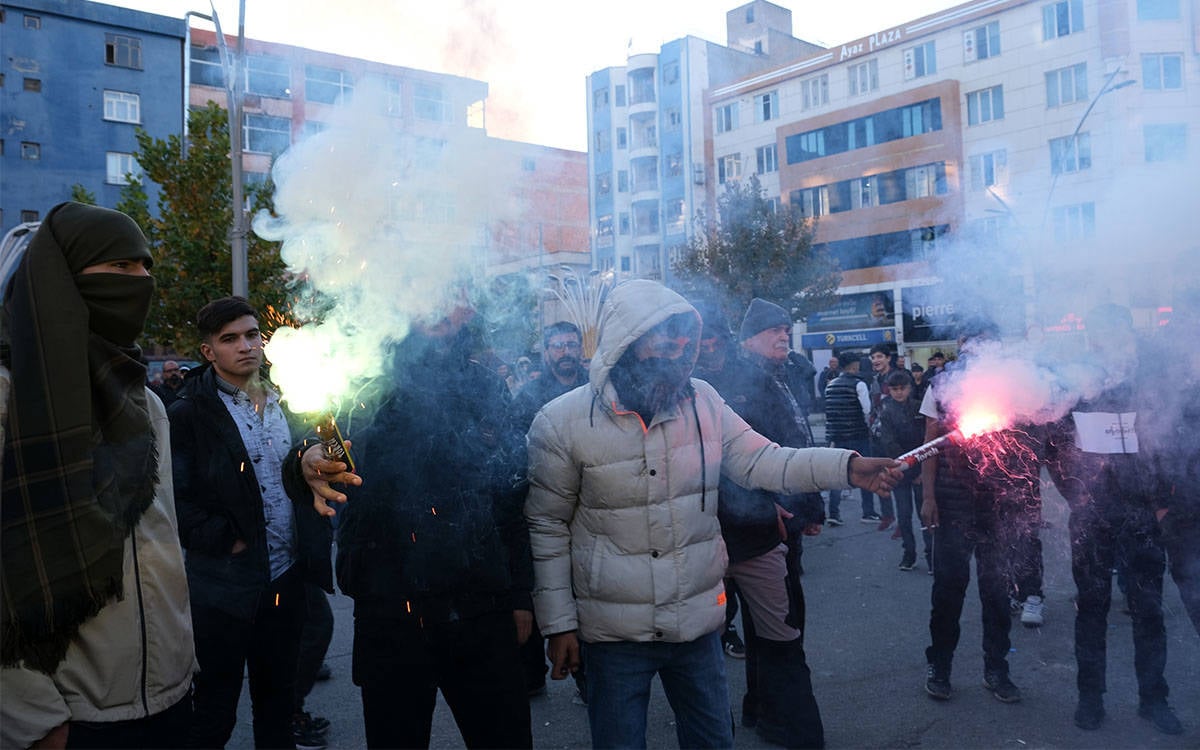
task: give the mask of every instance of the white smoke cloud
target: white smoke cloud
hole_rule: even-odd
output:
[[[265,239],[282,241],[282,256],[288,267],[325,298],[316,300],[332,307],[309,310],[308,294],[292,301],[299,319],[323,318],[321,323],[276,331],[267,349],[272,376],[293,411],[324,411],[353,397],[358,387],[380,373],[387,344],[405,338],[415,321],[440,319],[482,267],[489,225],[520,208],[505,196],[512,178],[506,167],[488,158],[488,141],[482,131],[452,125],[436,136],[422,137],[400,128],[402,121],[386,114],[383,90],[369,82],[357,86],[352,104],[340,107],[326,129],[297,144],[281,156],[273,168],[275,216],[262,213],[253,220],[254,231]]]

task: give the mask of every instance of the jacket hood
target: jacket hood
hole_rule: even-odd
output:
[[[700,315],[685,298],[657,282],[639,279],[625,282],[615,287],[608,296],[601,315],[597,348],[589,367],[589,381],[594,392],[600,393],[609,382],[611,370],[628,348],[644,334],[670,317],[682,313],[691,313],[700,325]],[[692,355],[693,365],[698,352],[694,351]]]

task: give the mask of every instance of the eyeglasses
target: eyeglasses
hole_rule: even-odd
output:
[[[555,342],[547,345],[548,349],[555,352],[560,352],[564,351],[577,352],[581,351],[581,344],[576,342]]]

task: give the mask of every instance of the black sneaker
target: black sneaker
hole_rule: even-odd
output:
[[[927,678],[925,684],[925,690],[934,699],[943,701],[950,700],[952,693],[950,682],[950,667],[939,667],[930,663],[927,668]]]
[[[861,519],[861,522],[865,524],[876,524],[880,522],[881,518],[878,514],[871,513],[871,514],[864,515]]]
[[[1077,727],[1090,731],[1099,729],[1105,719],[1105,711],[1102,699],[1099,695],[1093,696],[1087,696],[1081,695],[1074,716],[1074,722]]]
[[[746,655],[744,643],[734,628],[730,627],[726,629],[721,638],[723,645],[724,652],[730,657],[740,659],[745,659]]]
[[[327,745],[323,734],[316,731],[303,721],[298,721],[297,717],[293,717],[291,725],[291,734],[296,750],[323,750]]]
[[[1152,722],[1156,729],[1165,734],[1174,735],[1183,734],[1183,726],[1169,705],[1164,700],[1156,703],[1143,703],[1139,705],[1138,712],[1139,716]]]
[[[298,725],[322,735],[327,732],[331,725],[328,719],[305,712],[298,712],[293,715],[292,723],[294,727]]]
[[[984,677],[984,687],[992,692],[995,698],[1001,702],[1010,703],[1020,702],[1021,698],[1020,690],[1010,679],[1007,672],[987,671]]]
[[[902,571],[912,571],[915,567],[915,559],[907,557],[903,558],[898,567]]]
[[[829,516],[831,517],[826,518],[825,523],[826,526],[835,527],[843,525],[843,521],[838,517]]]

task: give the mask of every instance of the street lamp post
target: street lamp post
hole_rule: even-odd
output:
[[[232,170],[232,223],[230,234],[232,265],[232,295],[248,297],[247,231],[244,204],[243,166],[242,162],[243,148],[242,138],[243,102],[242,90],[245,37],[244,32],[245,0],[239,1],[238,44],[236,55],[230,56],[215,7],[210,1],[212,16],[222,60],[222,67],[225,75],[230,142],[230,155]]]

